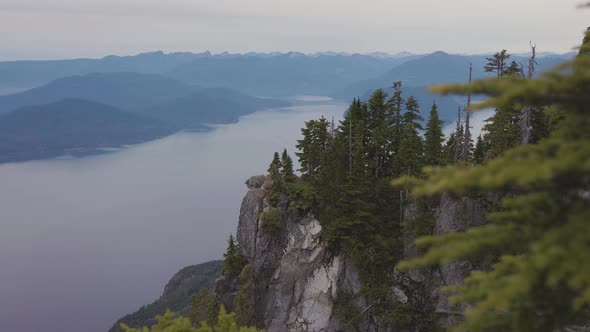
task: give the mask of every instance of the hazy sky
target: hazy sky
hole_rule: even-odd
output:
[[[425,52],[440,50],[461,53],[480,53],[505,48],[513,52],[527,51],[529,40],[533,40],[541,51],[567,52],[581,41],[582,33],[589,24],[590,10],[575,9],[581,0],[308,0],[0,0],[0,59],[27,59],[75,57],[97,57],[109,54],[132,54],[154,50],[199,52],[209,50],[213,52],[282,51],[296,51],[311,52],[331,50],[353,52],[398,51]]]

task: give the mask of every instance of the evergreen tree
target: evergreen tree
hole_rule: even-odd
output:
[[[255,325],[255,308],[254,295],[255,288],[254,271],[251,265],[249,264],[244,267],[239,277],[239,288],[235,298],[236,320],[238,326],[251,326]]]
[[[424,146],[425,165],[441,165],[443,162],[443,148],[442,144],[444,140],[444,136],[442,130],[443,121],[440,120],[436,104],[434,103],[431,109],[429,118],[424,136],[425,137]]]
[[[189,318],[193,326],[199,326],[203,321],[211,325],[215,324],[215,321],[217,316],[218,306],[217,302],[214,297],[210,296],[207,289],[201,289],[197,295],[191,296],[190,301],[191,305],[189,313]]]
[[[326,151],[329,145],[330,137],[329,130],[330,124],[323,116],[318,120],[312,120],[305,123],[305,128],[302,129],[303,139],[296,141],[298,142],[297,147],[301,152],[296,152],[301,166],[300,171],[305,175],[313,177],[319,173],[320,166],[323,155]]]
[[[124,323],[121,327],[124,332],[206,332],[262,332],[253,327],[239,327],[236,321],[234,313],[228,313],[222,305],[215,323],[213,327],[206,323],[197,328],[192,326],[189,319],[181,316],[177,316],[172,312],[168,310],[165,314],[156,316],[157,323],[150,328],[144,327],[139,329],[127,327]]]
[[[284,179],[281,172],[283,167],[281,160],[279,156],[278,152],[275,152],[272,161],[269,166],[268,171],[270,175],[272,181],[272,185],[271,192],[269,197],[272,204],[277,204],[280,198],[281,194],[285,192]]]
[[[392,170],[392,174],[398,176],[400,175],[401,171],[399,167],[400,160],[399,159],[399,154],[401,145],[402,133],[402,108],[405,103],[405,101],[402,96],[402,81],[397,81],[393,83],[393,96],[389,99],[390,109],[393,114],[393,119],[394,119],[392,128],[391,145],[390,149],[393,156]]]
[[[423,129],[420,123],[423,119],[420,115],[417,100],[413,97],[409,97],[406,103],[406,111],[403,115],[402,120],[402,133],[399,157],[399,166],[402,174],[419,174],[423,164],[423,142],[418,130],[423,130]]]
[[[224,254],[224,258],[222,266],[222,272],[231,276],[235,276],[239,275],[242,269],[246,262],[246,259],[240,254],[238,245],[235,242],[234,238],[231,233],[228,242],[228,246]]]
[[[283,179],[285,183],[290,183],[295,181],[296,179],[293,168],[293,162],[291,158],[288,154],[286,149],[284,149],[284,150],[281,157],[281,174]]]
[[[508,76],[510,76],[514,78],[524,78],[524,70],[522,66],[518,63],[516,61],[512,61],[509,66],[505,69],[504,74]]]
[[[283,166],[280,158],[278,152],[274,152],[273,159],[270,164],[268,170],[269,175],[270,174],[271,178],[274,182],[276,179],[277,181],[281,179],[281,170]]]
[[[485,59],[489,62],[483,67],[486,72],[495,72],[498,78],[503,76],[505,72],[506,68],[506,62],[510,57],[510,56],[505,49],[496,53],[492,57],[488,57]]]
[[[483,128],[485,132],[483,138],[487,147],[488,147],[486,157],[492,159],[497,157],[507,150],[519,144],[520,140],[520,129],[519,125],[520,115],[520,111],[517,107],[508,105],[502,108],[497,108],[493,116],[486,120],[486,123]]]
[[[390,137],[392,124],[394,123],[393,115],[389,108],[389,104],[387,101],[387,94],[381,89],[377,89],[371,96],[367,102],[368,112],[368,124],[369,144],[367,148],[367,157],[369,164],[369,171],[376,179],[383,173],[383,169],[388,167],[390,161],[389,158],[391,154],[389,150],[388,138]]]
[[[484,271],[472,271],[462,285],[449,288],[454,302],[469,306],[464,319],[458,329],[469,331],[538,331],[542,332],[583,330],[590,318],[590,261],[586,255],[590,250],[590,207],[587,193],[590,185],[590,45],[587,41],[582,46],[576,59],[564,70],[543,75],[536,79],[482,81],[472,85],[444,87],[435,90],[446,93],[478,93],[492,95],[490,99],[474,106],[478,109],[493,106],[505,109],[519,105],[535,107],[555,107],[563,112],[564,118],[548,137],[535,144],[521,145],[510,149],[500,156],[481,165],[432,169],[424,179],[406,179],[396,183],[412,186],[414,195],[419,196],[437,195],[445,192],[455,194],[500,192],[510,189],[510,194],[504,197],[498,209],[488,214],[488,224],[471,228],[462,233],[453,233],[422,238],[416,242],[428,250],[425,254],[400,265],[405,268],[430,264],[444,264],[459,260],[487,257],[498,257],[491,269]]]
[[[485,151],[484,142],[482,138],[482,135],[480,134],[477,139],[474,152],[473,155],[473,162],[477,164],[481,164],[484,161],[485,157]]]

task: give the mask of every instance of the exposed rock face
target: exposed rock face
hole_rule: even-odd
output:
[[[262,227],[260,214],[271,207],[267,198],[271,184],[269,178],[258,176],[245,181],[249,189],[243,200],[241,208],[237,234],[240,250],[254,268],[256,284],[255,299],[256,320],[259,326],[271,331],[396,331],[383,325],[378,317],[372,317],[367,313],[356,318],[354,326],[339,320],[335,313],[335,305],[338,289],[352,295],[352,303],[361,312],[371,306],[360,294],[362,284],[354,266],[345,256],[330,253],[320,239],[322,228],[320,222],[311,215],[303,215],[286,207],[286,202],[279,202],[278,207],[282,212],[281,229],[271,232]],[[423,269],[397,273],[398,281],[391,285],[392,295],[400,302],[428,306],[437,313],[441,324],[447,326],[454,324],[454,314],[448,305],[446,296],[440,294],[437,288],[444,285],[460,283],[472,268],[468,262],[452,264],[438,269]],[[484,223],[484,210],[471,200],[443,196],[435,214],[434,233],[439,234],[462,230],[470,225]],[[227,307],[232,308],[233,297],[238,286],[235,280],[223,278],[218,283],[217,293]],[[405,240],[404,256],[409,257],[415,255],[416,249],[412,246],[413,238],[409,235]],[[409,203],[404,214],[410,219],[416,207]]]

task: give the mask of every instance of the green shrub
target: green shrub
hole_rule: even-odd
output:
[[[273,232],[280,230],[281,226],[281,218],[282,214],[280,209],[272,207],[271,208],[262,212],[260,216],[263,230]]]

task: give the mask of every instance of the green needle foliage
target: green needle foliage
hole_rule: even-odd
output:
[[[227,313],[224,307],[221,306],[217,320],[217,323],[212,327],[206,323],[201,324],[201,326],[197,328],[192,326],[190,321],[188,318],[177,316],[171,311],[167,311],[164,315],[160,315],[156,317],[157,323],[150,328],[144,327],[140,329],[132,328],[122,324],[122,328],[124,332],[264,332],[252,327],[239,327],[236,321],[234,313]]]
[[[406,268],[451,262],[480,257],[495,257],[495,263],[489,270],[472,272],[462,285],[449,288],[454,302],[468,305],[464,321],[457,329],[463,331],[559,331],[576,330],[590,321],[590,188],[590,29],[576,59],[536,79],[527,80],[501,75],[496,79],[478,81],[470,85],[438,86],[432,90],[442,93],[461,93],[486,94],[491,97],[485,102],[473,105],[473,110],[492,106],[501,109],[521,109],[523,105],[543,109],[552,108],[561,113],[561,118],[548,137],[533,144],[514,147],[478,166],[450,166],[442,168],[426,168],[424,178],[404,178],[394,184],[410,186],[415,197],[426,197],[446,193],[461,195],[472,193],[503,193],[500,208],[488,214],[489,223],[463,232],[420,238],[416,243],[427,250],[424,254],[399,264],[399,268]]]
[[[238,276],[247,262],[246,258],[240,254],[238,245],[235,241],[233,235],[230,234],[228,241],[228,246],[224,255],[222,266],[222,273],[226,274],[232,277]]]

